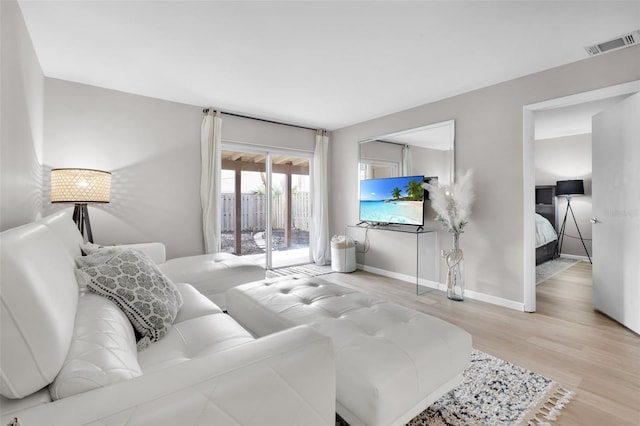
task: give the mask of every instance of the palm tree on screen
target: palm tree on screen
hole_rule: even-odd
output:
[[[421,183],[414,179],[414,180],[409,181],[406,188],[408,197],[412,200],[417,201],[418,201],[422,200],[423,194],[423,189],[421,185]]]
[[[392,191],[392,197],[395,199],[399,199],[401,194],[401,189],[396,187]]]

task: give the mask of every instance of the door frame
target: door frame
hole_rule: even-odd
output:
[[[244,152],[262,154],[266,156],[265,163],[266,187],[265,189],[267,194],[272,186],[273,171],[272,156],[277,155],[294,156],[309,159],[309,177],[313,176],[314,156],[314,152],[307,151],[288,148],[282,148],[252,144],[226,141],[222,140],[221,150]],[[265,269],[272,269],[272,254],[273,249],[272,238],[272,197],[266,197],[265,216],[266,225],[265,230],[265,239],[266,243],[265,252]],[[312,184],[309,191],[315,191]]]
[[[524,294],[524,312],[536,312],[535,257],[535,211],[533,207],[535,203],[535,155],[534,112],[579,104],[612,97],[640,92],[640,79],[630,82],[540,102],[523,106],[523,237],[523,272]]]

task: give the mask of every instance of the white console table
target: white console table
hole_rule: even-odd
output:
[[[346,225],[345,234],[357,241],[356,254],[356,261],[358,268],[367,271],[416,284],[416,291],[418,295],[438,288],[439,268],[439,257],[436,251],[437,243],[437,231],[418,229],[414,226],[390,225],[383,226],[361,225]]]

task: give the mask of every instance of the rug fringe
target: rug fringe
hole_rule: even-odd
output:
[[[574,397],[575,393],[564,388],[555,383],[547,392],[548,396],[541,398],[539,403],[530,410],[521,420],[518,424],[525,424],[529,426],[550,426],[550,421],[555,421],[561,413],[561,411]]]

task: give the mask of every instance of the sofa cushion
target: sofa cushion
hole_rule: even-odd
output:
[[[226,301],[225,292],[229,289],[241,284],[265,279],[265,271],[263,267],[242,257],[227,253],[216,253],[212,254],[198,255],[172,259],[158,266],[167,276],[175,282],[186,282],[192,285],[199,291],[210,299],[222,309],[226,310]]]
[[[63,245],[71,261],[81,254],[80,246],[84,243],[83,238],[72,218],[71,211],[62,211],[44,218],[39,221],[41,223],[51,230]]]
[[[79,292],[74,275],[74,265],[63,245],[51,229],[40,223],[33,223],[2,232],[0,238],[0,394],[8,398],[22,398],[35,392],[51,383],[62,367],[72,336]]]
[[[134,328],[141,336],[137,345],[139,350],[145,348],[149,343],[160,340],[167,332],[171,326],[182,304],[181,294],[171,280],[163,274],[151,260],[144,254],[134,250],[127,249],[123,250],[114,250],[114,254],[104,264],[82,268],[82,272],[90,277],[87,283],[89,290],[107,298],[120,307],[130,320]],[[89,258],[94,255],[84,257]]]
[[[183,283],[174,283],[180,292],[183,302],[182,306],[178,312],[173,324],[178,323],[194,318],[207,315],[222,313],[222,310],[214,303],[189,284]]]
[[[121,310],[112,302],[103,297],[90,293],[80,295],[71,345],[62,369],[49,388],[52,399],[56,400],[129,379],[142,375],[142,371],[138,363],[135,336],[131,323]]]
[[[145,374],[193,359],[201,357],[255,340],[253,336],[227,314],[221,313],[196,317],[173,325],[167,334],[162,340],[153,343],[143,350],[138,352],[138,361]]]

